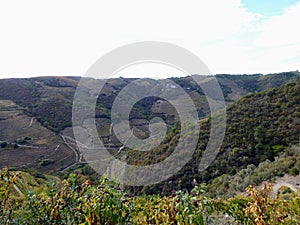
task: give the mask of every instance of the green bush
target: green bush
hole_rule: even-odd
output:
[[[295,176],[299,175],[299,171],[300,172],[298,168],[294,167],[290,169],[289,172],[290,175]]]

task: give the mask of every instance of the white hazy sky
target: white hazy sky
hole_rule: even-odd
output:
[[[185,1],[167,0],[155,0],[147,1],[137,0],[115,1],[97,1],[55,0],[49,1],[27,0],[14,1],[0,0],[0,78],[11,77],[24,77],[54,75],[63,75],[82,76],[93,63],[104,54],[115,48],[134,42],[143,41],[164,41],[179,45],[197,54],[211,70],[213,74],[220,73],[266,73],[288,71],[300,69],[300,31],[299,27],[300,15],[300,1],[290,0],[189,0]],[[165,76],[176,75],[173,69],[169,70],[160,66],[153,68],[148,65],[140,66],[122,71],[118,75],[127,76]]]

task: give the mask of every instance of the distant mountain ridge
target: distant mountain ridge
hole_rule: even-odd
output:
[[[5,79],[0,79],[0,99],[5,100],[10,100],[25,108],[28,115],[36,117],[39,122],[44,126],[56,132],[60,132],[65,128],[71,126],[72,108],[73,97],[78,83],[81,77],[37,77],[35,78]],[[278,87],[289,82],[300,79],[300,73],[296,71],[276,74],[264,75],[259,74],[251,75],[217,75],[215,76],[219,82],[223,92],[225,99],[228,103],[233,102],[246,95],[250,92],[264,91],[273,87]],[[132,81],[136,79],[132,78],[114,78],[107,81],[99,97],[96,112],[96,117],[110,117],[109,111],[115,98],[119,91]],[[194,101],[199,113],[199,117],[203,117],[209,113],[209,109],[204,95],[199,86],[189,77],[183,77],[181,78],[169,78],[184,89],[191,97]],[[102,82],[100,79],[94,82]]]

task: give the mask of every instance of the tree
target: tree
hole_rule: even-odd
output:
[[[264,144],[263,143],[265,140],[266,136],[266,132],[263,126],[259,125],[259,126],[255,128],[254,133],[254,137],[256,141],[260,144]]]

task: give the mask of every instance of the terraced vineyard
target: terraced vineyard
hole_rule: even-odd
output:
[[[59,170],[64,168],[68,165],[71,165],[74,161],[74,152],[64,143],[63,139],[53,132],[42,126],[34,117],[30,117],[24,113],[24,108],[17,105],[13,102],[9,100],[0,100],[0,140],[1,144],[0,153],[0,167],[8,166],[9,167],[22,167],[35,168],[42,171]]]

